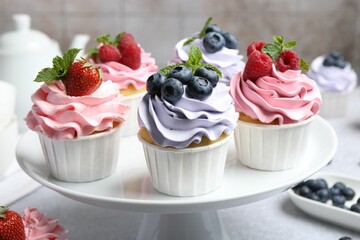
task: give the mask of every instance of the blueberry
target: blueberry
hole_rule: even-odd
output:
[[[315,192],[316,191],[320,189],[320,186],[318,181],[313,179],[309,179],[311,180],[307,180],[305,183],[311,190]]]
[[[341,54],[337,51],[334,50],[333,52],[332,50],[328,56],[332,57],[334,59],[340,59],[341,58]]]
[[[300,189],[301,187],[305,185],[305,182],[300,182],[300,183],[296,185],[293,187],[291,188],[295,191],[296,191]]]
[[[166,78],[162,73],[158,72],[149,77],[147,80],[146,87],[147,91],[151,97],[156,95],[160,97],[161,95],[161,87],[164,82],[165,82]]]
[[[341,190],[337,188],[333,187],[329,189],[330,195],[331,197],[339,195],[341,195]]]
[[[185,66],[176,66],[176,67],[172,69],[168,75],[168,78],[175,78],[182,82],[183,86],[184,84],[185,86],[192,77],[193,76],[192,71],[191,69]]]
[[[345,201],[346,203],[346,198],[342,195],[338,195],[330,197],[332,198],[332,202],[334,206],[340,207],[344,207]]]
[[[328,56],[324,59],[323,63],[323,66],[327,66],[327,67],[331,66],[335,66],[335,64],[336,60],[334,58]]]
[[[222,29],[217,25],[215,24],[211,24],[207,27],[206,32],[206,33],[211,32],[215,32],[222,33]]]
[[[319,189],[327,189],[328,187],[328,185],[325,179],[321,178],[317,179],[317,180],[319,187]]]
[[[208,53],[214,53],[221,50],[225,44],[225,40],[221,33],[215,32],[210,32],[206,34],[203,40],[203,43],[204,47]]]
[[[308,186],[305,185],[303,186],[299,189],[299,195],[304,197],[308,198],[312,192]]]
[[[357,204],[353,204],[350,208],[350,211],[357,212],[355,213],[360,213],[360,205],[358,202]]]
[[[204,100],[212,94],[213,88],[210,82],[206,79],[202,77],[194,76],[189,82],[186,89],[186,93],[189,97],[200,100]]]
[[[341,193],[345,196],[346,200],[351,200],[353,199],[355,195],[355,191],[352,189],[347,187],[343,189],[342,188]]]
[[[324,188],[325,189],[319,189],[316,193],[319,197],[321,202],[325,203],[326,202],[330,199],[330,194],[329,190]]]
[[[347,63],[346,61],[342,59],[338,59],[337,61],[336,59],[334,66],[338,67],[339,68],[344,69],[346,67]]]
[[[161,95],[163,99],[173,104],[174,104],[180,100],[184,92],[183,84],[178,80],[174,78],[167,78],[165,82],[163,84],[161,88]]]
[[[315,193],[314,192],[310,193],[310,195],[308,197],[309,199],[317,201],[320,201],[320,197]]]
[[[357,201],[358,204],[360,204],[360,196]]]
[[[224,37],[225,41],[225,46],[230,49],[237,49],[238,45],[238,41],[236,37],[232,34],[228,32],[226,32],[221,35]]]
[[[205,78],[210,82],[213,87],[217,87],[216,86],[219,80],[219,75],[213,70],[209,68],[204,67],[201,67],[197,68],[194,74],[196,76]]]
[[[333,187],[341,190],[345,188],[346,188],[345,184],[341,182],[336,182],[333,186]]]
[[[347,236],[343,236],[345,237],[342,237],[338,240],[351,240],[353,239]]]

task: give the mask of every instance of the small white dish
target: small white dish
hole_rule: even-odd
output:
[[[344,227],[357,231],[360,231],[360,213],[356,213],[349,210],[336,207],[332,205],[331,201],[327,201],[327,203],[323,203],[306,198],[298,195],[291,189],[288,192],[290,198],[296,206],[306,213],[316,218]],[[344,183],[348,187],[352,188],[356,194],[354,198],[350,201],[346,201],[345,206],[349,208],[352,204],[356,203],[357,200],[360,196],[360,178],[356,178],[334,173],[326,172],[321,172],[316,174],[308,179],[315,179],[322,178],[326,180],[329,187],[332,187],[334,183],[339,181]]]

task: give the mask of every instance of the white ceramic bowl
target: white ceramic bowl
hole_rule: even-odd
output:
[[[18,128],[16,116],[15,117],[14,112],[10,121],[7,125],[0,128],[0,177],[4,175],[7,170],[11,165],[14,161],[16,161],[15,151],[18,138]]]
[[[213,191],[220,186],[222,182],[226,159],[227,155],[228,143],[231,138],[231,135],[218,142],[206,146],[191,148],[179,149],[169,148],[165,148],[151,144],[145,141],[138,135],[140,141],[142,142],[148,170],[150,174],[152,184],[155,189],[163,193],[174,196],[196,196],[205,194]]]

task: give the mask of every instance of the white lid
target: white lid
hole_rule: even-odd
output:
[[[31,21],[30,16],[26,14],[13,14],[13,21],[15,26],[15,30],[7,32],[0,36],[0,52],[5,53],[21,52],[34,51],[44,51],[48,46],[52,44],[52,40],[45,34],[41,32],[36,30],[32,30],[30,27]]]

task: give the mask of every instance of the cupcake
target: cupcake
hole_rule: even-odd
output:
[[[315,82],[302,73],[300,68],[307,69],[308,65],[291,49],[296,46],[296,42],[285,43],[283,37],[274,35],[274,43],[267,44],[263,41],[256,41],[250,44],[247,50],[248,60],[243,71],[236,74],[231,82],[230,93],[235,102],[235,108],[240,114],[235,131],[235,140],[238,159],[245,165],[255,169],[272,171],[289,169],[298,166],[305,160],[303,153],[307,151],[310,136],[311,124],[318,112],[321,101],[320,93]]]
[[[138,110],[138,118],[140,129],[138,133],[138,138],[142,142],[148,169],[153,187],[160,192],[175,196],[195,196],[209,193],[221,185],[226,158],[227,146],[239,116],[235,111],[233,100],[228,92],[228,87],[223,84],[218,84],[220,70],[200,64],[201,58],[201,50],[194,45],[189,52],[189,59],[185,64],[166,67],[149,78],[147,82],[147,94],[143,97]]]
[[[99,47],[90,49],[87,57],[89,62],[101,68],[104,82],[110,80],[118,85],[121,93],[123,96],[123,103],[129,107],[128,116],[127,120],[124,124],[122,132],[122,136],[126,136],[135,135],[138,130],[137,120],[137,108],[142,98],[146,92],[146,82],[148,77],[157,72],[158,68],[155,63],[155,59],[151,57],[151,53],[146,53],[142,47],[136,42],[132,34],[122,32],[113,40],[109,39],[110,35],[103,35],[97,38],[98,46]]]
[[[312,61],[308,75],[311,78],[315,80],[320,90],[322,96],[323,102],[320,109],[320,115],[326,117],[341,117],[345,115],[347,107],[348,97],[353,91],[357,84],[357,76],[350,63],[345,61],[338,51],[332,51],[330,54],[317,57]]]
[[[189,58],[189,52],[192,46],[196,46],[200,48],[203,54],[202,57],[202,63],[214,65],[223,73],[220,81],[228,86],[234,74],[242,70],[245,64],[242,60],[243,56],[239,55],[238,46],[238,41],[234,35],[228,32],[224,32],[220,27],[214,24],[210,24],[212,18],[209,18],[201,31],[196,33],[189,37],[181,40],[176,44],[173,58],[171,59],[170,64],[185,63]]]
[[[45,158],[50,169],[51,176],[62,181],[77,182],[84,182],[97,180],[108,176],[115,171],[118,158],[121,129],[127,107],[122,104],[122,100],[118,89],[118,85],[110,81],[102,82],[100,70],[84,60],[73,62],[80,49],[70,49],[63,58],[55,57],[53,61],[53,68],[44,68],[39,73],[34,81],[45,82],[32,96],[33,105],[25,120],[28,127],[38,133]]]

